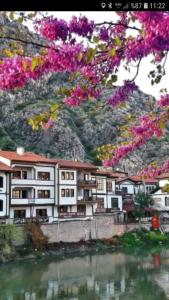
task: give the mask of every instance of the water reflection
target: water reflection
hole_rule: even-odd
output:
[[[71,258],[59,262],[54,261],[24,262],[16,264],[11,264],[1,267],[0,272],[0,300],[54,300],[58,299],[81,300],[130,300],[134,299],[141,300],[164,300],[168,299],[169,291],[169,255],[168,251],[161,255],[158,253],[144,257],[145,256],[137,257],[121,253],[117,253]]]

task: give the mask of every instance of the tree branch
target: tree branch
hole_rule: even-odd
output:
[[[19,38],[15,38],[10,36],[0,36],[0,39],[9,40],[11,40],[23,43],[24,44],[31,45],[29,44],[42,48],[51,49],[57,52],[59,51],[57,49],[47,45],[40,44],[36,42],[31,41],[23,40]]]
[[[140,57],[138,64],[137,65],[137,69],[136,73],[134,77],[131,81],[135,81],[136,77],[138,76],[140,64],[141,63],[141,59]]]
[[[121,23],[107,22],[103,22],[101,23],[97,23],[96,26],[108,25],[119,26],[126,27],[124,28],[129,29],[136,30],[140,32],[142,30],[134,26],[129,26],[125,24]]]

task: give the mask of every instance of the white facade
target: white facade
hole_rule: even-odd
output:
[[[9,216],[9,182],[10,174],[2,171],[0,173],[0,218],[7,217]]]
[[[169,193],[165,192],[163,192],[160,188],[159,190],[152,194],[152,195],[154,202],[154,209],[155,207],[158,211],[159,210],[163,211],[161,210],[167,211],[165,210],[169,211]]]
[[[84,170],[60,168],[58,172],[59,176],[58,187],[58,213],[60,218],[64,217],[84,217],[93,215],[93,203],[91,198],[92,196],[92,189],[90,185],[93,183],[91,176],[91,172]]]
[[[10,218],[21,218],[21,216],[28,218],[37,217],[44,217],[42,216],[52,217],[53,213],[53,207],[55,203],[55,166],[39,164],[33,165],[28,165],[19,163],[17,164],[12,164],[13,170],[15,171],[12,176],[11,183],[11,201]]]
[[[40,218],[49,218],[55,220],[66,218],[81,218],[92,217],[93,213],[107,209],[112,210],[122,210],[122,196],[115,193],[115,178],[104,175],[98,175],[93,171],[97,169],[92,166],[74,166],[73,161],[69,166],[63,167],[53,160],[45,160],[43,156],[40,163],[36,154],[25,152],[21,148],[21,152],[11,153],[7,151],[1,151],[0,162],[11,167],[13,173],[4,172],[0,172],[0,217],[10,217],[11,219]],[[15,158],[10,160],[10,155]],[[3,186],[1,186],[1,179],[3,182]],[[24,159],[25,156],[28,160]]]
[[[92,189],[92,195],[96,197],[97,203],[95,207],[94,208],[94,212],[99,213],[106,211],[106,209],[113,210],[122,210],[122,197],[121,195],[117,195],[115,191],[115,180],[114,178],[110,178],[106,176],[98,175],[96,175],[97,187],[96,189]]]
[[[139,192],[137,191],[143,191],[144,189],[143,184],[138,185],[134,182],[131,180],[127,179],[120,182],[117,182],[116,185],[116,191],[121,191],[127,194],[135,194]]]

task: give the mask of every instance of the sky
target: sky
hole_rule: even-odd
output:
[[[166,66],[166,74],[162,79],[160,83],[152,86],[151,83],[151,79],[148,78],[148,73],[153,70],[154,70],[154,66],[150,63],[152,59],[151,55],[149,57],[142,59],[140,66],[139,73],[135,81],[135,83],[139,86],[140,90],[147,94],[153,95],[156,99],[159,99],[160,95],[160,89],[166,88],[167,90],[169,78],[169,58],[167,59]],[[83,11],[83,12],[74,11],[76,12],[64,11],[59,11],[55,12],[51,11],[53,12],[48,12],[48,15],[53,15],[57,18],[60,18],[69,21],[73,15],[77,16],[84,15],[88,18],[96,22],[113,21],[111,20],[116,21],[116,14],[113,12],[106,11],[87,12]],[[124,80],[133,78],[136,72],[136,68],[135,67],[131,67],[131,72],[129,73],[121,66],[118,73],[118,78],[117,85],[122,85]],[[32,30],[32,27],[30,23],[24,24],[28,25]],[[128,33],[131,34],[130,30]]]

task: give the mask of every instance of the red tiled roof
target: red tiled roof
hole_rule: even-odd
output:
[[[136,181],[144,181],[146,183],[157,183],[158,181],[158,180],[153,178],[149,179],[144,179],[140,176],[130,176],[130,178]]]
[[[129,177],[125,177],[123,178],[119,178],[115,181],[117,182],[121,182],[129,180],[130,181],[135,182],[139,182],[142,180],[137,180],[133,178]]]
[[[118,175],[117,174],[112,172],[112,171],[104,169],[99,169],[94,172],[92,173],[95,175],[101,175],[111,177],[117,178],[120,176]]]
[[[70,160],[54,159],[52,161],[56,163],[58,163],[59,167],[64,168],[82,169],[94,170],[98,168],[96,166],[86,162],[83,162],[71,160]]]
[[[130,180],[134,182],[144,182],[148,184],[149,183],[158,183],[158,180],[156,179],[142,179],[142,177],[140,176],[135,176],[137,175],[123,178],[119,178],[116,182],[122,182],[120,181]]]
[[[169,173],[164,173],[160,175],[155,178],[161,179],[165,178],[169,178]]]
[[[11,172],[13,171],[13,169],[6,165],[0,162],[0,171]]]
[[[32,152],[26,152],[22,155],[15,153],[17,152],[11,151],[6,151],[0,150],[0,156],[1,156],[12,161],[13,162],[21,162],[38,163],[50,163],[54,164],[53,160],[51,159],[49,159],[41,155],[36,154]]]

